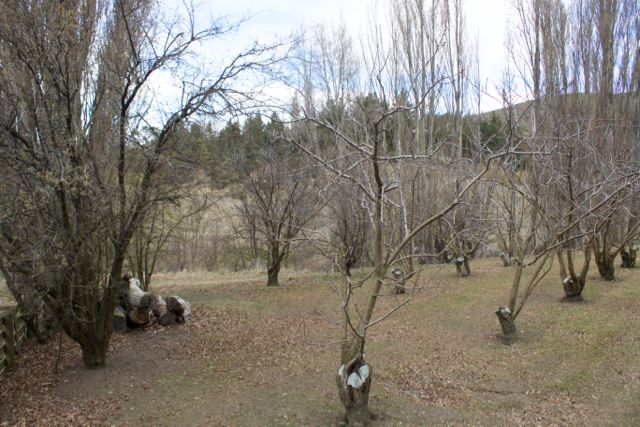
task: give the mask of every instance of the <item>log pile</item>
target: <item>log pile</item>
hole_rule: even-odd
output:
[[[158,324],[168,326],[177,323],[184,323],[191,319],[191,305],[185,300],[177,296],[169,296],[165,298],[151,292],[144,292],[140,286],[139,280],[133,277],[124,277],[119,290],[117,304],[114,310],[112,326],[114,333],[123,333],[130,329],[143,328]]]

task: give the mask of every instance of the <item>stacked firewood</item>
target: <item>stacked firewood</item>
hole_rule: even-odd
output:
[[[177,323],[183,323],[191,318],[191,305],[183,299],[177,296],[169,296],[165,298],[151,292],[146,292],[141,289],[139,280],[133,277],[125,276],[119,289],[117,305],[114,310],[112,326],[115,333],[124,333],[128,329],[143,328],[157,324],[168,326]]]

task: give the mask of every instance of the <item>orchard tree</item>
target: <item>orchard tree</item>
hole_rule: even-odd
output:
[[[497,205],[495,211],[510,241],[515,272],[508,305],[496,310],[505,337],[512,338],[516,335],[515,321],[535,288],[551,269],[554,256],[557,260],[566,300],[580,301],[585,286],[593,248],[599,246],[596,241],[624,199],[638,190],[639,171],[628,161],[633,158],[628,152],[620,157],[615,146],[607,143],[601,129],[614,123],[596,114],[598,98],[578,93],[583,88],[590,88],[592,84],[591,60],[569,61],[593,53],[589,47],[592,21],[583,19],[583,2],[576,3],[578,18],[570,21],[562,1],[536,0],[515,2],[518,19],[511,52],[516,64],[527,64],[514,74],[507,70],[504,91],[508,128],[507,145],[511,146],[518,140],[526,142],[527,154],[520,166],[518,159],[506,157],[495,181],[498,186],[494,199]],[[517,74],[532,100],[517,114],[512,102]],[[569,43],[569,34],[578,35],[578,42]],[[582,259],[576,256],[577,251],[583,251]]]
[[[447,140],[429,142],[423,146],[422,122],[415,121],[416,111],[423,109],[432,92],[441,93],[453,83],[453,79],[429,80],[430,57],[424,57],[424,66],[407,69],[403,66],[401,38],[387,37],[380,27],[376,27],[368,39],[363,41],[363,56],[357,60],[343,61],[351,43],[348,34],[339,31],[329,38],[333,42],[310,55],[314,60],[299,67],[310,71],[300,83],[300,96],[311,94],[322,103],[305,100],[286,138],[329,174],[331,181],[350,186],[366,211],[371,225],[368,240],[373,259],[373,269],[363,279],[354,280],[342,269],[341,281],[337,288],[343,315],[340,364],[336,378],[340,398],[346,412],[345,419],[349,425],[368,424],[370,417],[368,402],[374,372],[364,354],[368,331],[408,303],[419,288],[419,270],[395,274],[395,266],[421,255],[410,249],[419,233],[433,230],[440,221],[466,201],[490,170],[493,162],[508,153],[479,154],[474,158],[458,158]],[[412,192],[421,191],[434,196],[435,212],[425,215],[425,211],[412,210]],[[331,79],[350,77],[348,81],[327,83],[318,77],[327,69],[341,69],[340,63],[361,64],[360,72],[351,74],[331,73]],[[415,103],[410,103],[402,93],[402,82],[427,81]],[[398,302],[390,311],[380,313],[376,310],[378,299],[392,295]],[[295,131],[301,126],[324,137],[320,141],[303,138]],[[351,87],[339,104],[327,87]],[[366,293],[364,306],[360,306],[355,295],[358,291]],[[335,116],[322,115],[324,105],[337,112]],[[399,285],[407,289],[404,296],[395,296]],[[395,24],[410,24],[401,17]],[[433,187],[421,188],[423,183],[432,183]],[[435,34],[433,40],[447,40]],[[343,51],[345,55],[333,55]]]

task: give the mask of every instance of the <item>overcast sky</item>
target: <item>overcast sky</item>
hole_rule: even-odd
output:
[[[301,27],[321,23],[329,24],[343,22],[347,24],[355,35],[366,32],[369,12],[377,1],[381,4],[381,8],[386,8],[386,0],[244,0],[194,0],[198,18],[204,21],[214,17],[226,16],[232,21],[251,16],[241,29],[226,46],[229,50],[240,49],[255,40],[267,43],[275,37],[290,34]],[[463,0],[469,37],[478,39],[481,77],[491,95],[496,96],[495,86],[500,83],[505,63],[505,48],[504,44],[509,0]],[[501,107],[500,102],[485,96],[482,109],[487,110]],[[182,0],[166,0],[180,4]]]

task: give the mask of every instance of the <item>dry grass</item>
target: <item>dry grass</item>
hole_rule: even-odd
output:
[[[619,282],[607,283],[590,276],[584,303],[563,303],[560,280],[553,274],[542,283],[517,321],[522,338],[512,345],[504,345],[498,337],[499,326],[493,311],[507,300],[511,275],[495,258],[474,262],[472,278],[457,279],[451,266],[429,268],[421,278],[430,288],[414,298],[413,302],[371,332],[366,356],[375,371],[371,407],[378,416],[375,425],[639,425],[640,419],[640,275],[637,271],[618,271]],[[104,423],[135,425],[333,425],[340,410],[333,377],[338,363],[337,330],[338,310],[329,275],[288,272],[282,274],[282,286],[274,290],[264,287],[264,278],[256,272],[239,275],[181,274],[160,276],[153,286],[158,292],[182,294],[196,305],[194,320],[184,327],[127,334],[112,353],[110,367],[97,374],[81,370],[78,358],[70,357],[50,394],[59,400],[113,401],[113,394],[124,393],[117,408],[112,408],[103,415]],[[381,300],[379,315],[394,306],[396,296]]]

